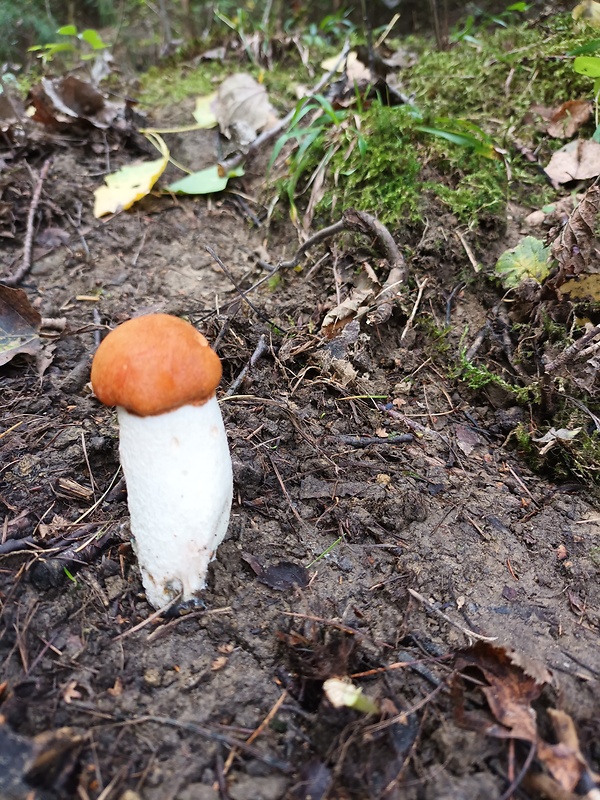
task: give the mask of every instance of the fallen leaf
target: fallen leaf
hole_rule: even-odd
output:
[[[537,106],[532,109],[541,115],[547,122],[546,128],[549,135],[555,138],[571,139],[584,124],[590,119],[592,112],[592,104],[586,100],[573,100],[565,102],[556,108],[546,108]]]
[[[581,275],[567,280],[559,287],[559,293],[561,297],[567,297],[572,299],[589,298],[596,302],[600,302],[600,274]]]
[[[500,279],[505,288],[516,288],[524,279],[531,278],[540,283],[548,276],[550,269],[548,262],[550,251],[542,242],[534,237],[526,236],[517,246],[506,251],[501,255],[496,264],[495,273]]]
[[[157,134],[148,137],[161,153],[161,159],[124,166],[117,172],[107,176],[105,180],[106,185],[100,187],[95,190],[94,216],[97,218],[110,213],[116,213],[130,208],[134,203],[147,195],[166,168],[169,160],[169,151],[164,141]]]
[[[112,697],[120,697],[123,692],[123,684],[121,678],[117,677],[112,687],[107,689],[107,693]]]
[[[240,147],[247,147],[256,137],[258,132],[267,126],[270,121],[275,120],[274,111],[268,99],[266,88],[260,84],[250,75],[246,73],[237,73],[224,80],[220,86],[213,107],[221,132],[228,138],[234,140]]]
[[[557,183],[566,183],[576,180],[583,180],[596,177],[600,174],[600,143],[590,140],[577,139],[564,146],[554,153],[549,163],[545,169],[546,174]]]
[[[211,671],[217,671],[221,669],[226,665],[228,660],[226,656],[219,656],[211,662]]]
[[[260,581],[276,591],[283,591],[291,589],[295,586],[306,587],[309,581],[308,571],[301,565],[293,562],[285,561],[281,561],[276,564],[265,568],[259,560],[252,554],[244,553],[242,556],[243,560],[250,565]]]
[[[218,122],[213,106],[216,100],[217,94],[218,93],[214,92],[210,94],[203,96],[197,98],[195,108],[193,115],[198,125],[205,129],[209,129],[217,126]]]
[[[372,81],[373,77],[370,69],[361,62],[356,51],[350,51],[347,56],[346,60],[338,64],[340,60],[339,55],[333,57],[325,60],[321,63],[321,67],[324,71],[329,72],[337,66],[337,72],[341,73],[345,72],[350,83],[367,82]]]
[[[545,682],[529,675],[519,666],[513,663],[510,650],[479,641],[472,648],[458,652],[456,667],[459,674],[454,686],[455,708],[456,720],[463,726],[499,738],[514,738],[532,742],[538,739],[536,716],[531,704],[540,694]],[[466,670],[472,675],[473,670],[481,675],[482,683],[480,688],[486,699],[493,719],[489,715],[475,711],[466,711],[464,705],[464,692],[461,692],[462,679],[459,672]]]
[[[582,19],[586,19],[589,24],[593,27],[600,28],[600,4],[594,0],[584,0],[575,6],[572,12],[572,16],[574,20]]]
[[[80,699],[82,697],[81,693],[77,689],[77,681],[70,681],[64,690],[63,695],[63,699],[65,703],[70,704],[74,700]]]
[[[89,83],[72,76],[54,79],[44,78],[30,90],[29,101],[33,106],[32,120],[47,125],[71,124],[84,119],[98,129],[108,129],[122,111],[123,106],[107,100],[101,92]]]
[[[466,425],[458,424],[454,424],[454,430],[457,445],[462,452],[468,457],[477,445],[481,443],[479,436]]]
[[[598,214],[600,210],[600,186],[593,184],[585,193],[579,203],[570,214],[568,219],[552,246],[552,253],[560,265],[560,272],[553,281],[554,286],[560,286],[567,277],[588,272],[597,272],[597,255],[596,246],[597,242],[595,234]]]
[[[198,195],[216,193],[224,190],[227,186],[228,182],[231,177],[239,177],[244,175],[244,170],[240,167],[224,175],[222,173],[218,164],[191,174],[169,185],[166,190],[177,193]]]
[[[556,709],[548,708],[548,714],[552,723],[558,744],[549,745],[543,740],[539,742],[537,755],[560,786],[570,792],[574,791],[584,773],[588,771],[586,762],[581,752],[577,732],[572,718],[565,712]]]
[[[41,316],[31,305],[25,292],[21,289],[7,287],[0,284],[0,366],[6,364],[19,354],[35,355],[41,351],[41,341],[39,335],[39,331],[41,324]]]

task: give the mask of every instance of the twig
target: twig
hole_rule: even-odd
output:
[[[237,377],[232,383],[224,395],[227,397],[234,395],[245,378],[250,368],[254,367],[258,360],[267,352],[268,348],[265,335],[261,334],[254,352],[249,360]]]
[[[52,157],[49,157],[44,163],[40,171],[38,179],[33,193],[28,215],[22,262],[21,266],[11,275],[3,279],[3,283],[10,287],[17,286],[21,281],[29,272],[33,264],[32,255],[35,216],[40,201],[43,184],[52,163]]]
[[[287,697],[288,693],[285,689],[263,720],[247,739],[245,743],[250,744],[260,735],[275,716]],[[237,752],[234,747],[230,752],[223,768],[224,775],[227,775],[230,769]]]
[[[545,369],[546,373],[552,373],[579,354],[589,342],[591,342],[596,336],[600,334],[600,324],[594,327],[583,336],[571,345],[554,359],[545,364]]]
[[[534,740],[531,744],[530,750],[522,768],[506,790],[497,800],[509,800],[523,781],[530,767],[537,749],[537,744]]]
[[[461,281],[453,288],[447,300],[446,305],[445,325],[448,327],[450,326],[453,301],[459,293],[464,288],[466,284]]]
[[[426,277],[420,282],[417,281],[418,291],[417,297],[410,315],[406,323],[400,338],[401,342],[404,339],[411,327],[414,320],[421,301],[424,289],[428,282],[428,278]]]
[[[322,229],[309,238],[300,246],[291,260],[281,262],[276,266],[260,261],[260,265],[272,271],[279,269],[291,269],[297,266],[305,252],[312,247],[346,230],[347,226],[344,217],[335,223]]]
[[[136,625],[113,638],[113,641],[117,641],[126,638],[142,629],[154,621],[164,616],[181,598],[181,593],[179,593],[164,606],[154,612],[149,616]]]
[[[414,442],[414,436],[411,434],[403,434],[382,438],[378,437],[343,435],[343,434],[331,438],[335,441],[338,441],[342,443],[356,447],[364,447],[372,445],[389,445]]]
[[[296,113],[296,108],[294,108],[275,126],[259,135],[250,145],[246,153],[239,153],[219,165],[224,174],[227,174],[239,166],[245,161],[253,158],[262,147],[281,133],[289,124]],[[338,60],[332,70],[325,74],[312,90],[306,100],[309,101],[322,90],[337,72],[338,68],[346,58],[350,50],[350,42],[347,40],[344,45],[342,52]]]
[[[260,266],[273,272],[279,269],[288,269],[296,267],[307,250],[325,240],[342,232],[347,231],[375,237],[379,247],[390,266],[389,274],[374,302],[375,308],[370,312],[368,319],[371,324],[380,325],[390,317],[393,309],[393,301],[397,288],[407,280],[408,272],[405,260],[388,229],[373,215],[350,208],[346,210],[339,221],[319,231],[308,239],[300,246],[291,260],[282,262],[275,266],[259,260]]]
[[[261,761],[273,768],[287,774],[292,773],[292,767],[285,762],[265,755],[251,745],[244,741],[236,739],[225,734],[221,734],[196,724],[156,715],[148,715],[127,721],[122,724],[135,725],[149,722],[168,726],[191,732],[208,739],[224,743],[230,747],[236,748]]]
[[[471,346],[465,354],[465,360],[469,362],[473,361],[483,342],[490,329],[490,324],[488,320],[479,330]]]
[[[289,333],[289,331],[279,325],[275,325],[275,323],[263,314],[252,302],[248,297],[246,292],[239,286],[230,271],[213,249],[209,246],[205,245],[206,251],[212,256],[228,279],[229,279],[240,296],[256,314],[262,321],[271,326],[276,327],[285,333]]]
[[[490,642],[496,641],[498,637],[491,637],[482,635],[462,626],[454,621],[448,616],[438,609],[433,606],[423,595],[408,587],[408,593],[423,604],[426,610],[432,614],[441,618],[462,632],[470,640],[474,639],[479,641]]]

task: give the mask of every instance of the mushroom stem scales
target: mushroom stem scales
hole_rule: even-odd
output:
[[[153,314],[129,320],[110,332],[97,350],[92,366],[92,385],[98,400],[117,407],[120,430],[120,456],[127,486],[133,544],[139,563],[147,599],[156,608],[161,608],[181,592],[183,602],[193,600],[204,587],[208,565],[227,530],[233,494],[232,468],[226,434],[215,391],[221,377],[220,361],[204,337],[185,321],[165,314]]]

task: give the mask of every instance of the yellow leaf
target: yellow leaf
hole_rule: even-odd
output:
[[[216,92],[211,93],[211,94],[197,98],[195,109],[193,115],[200,127],[205,128],[211,128],[217,126],[217,119],[212,106],[217,96]]]
[[[136,202],[148,194],[168,164],[170,154],[166,144],[157,134],[147,133],[148,137],[161,153],[161,158],[152,161],[129,165],[110,175],[105,178],[106,185],[100,187],[95,190],[94,216],[98,218],[106,214],[113,213],[128,209]]]

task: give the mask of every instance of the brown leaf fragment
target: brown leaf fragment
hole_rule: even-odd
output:
[[[459,672],[465,671],[484,680],[481,689],[485,697],[494,720],[464,710],[464,695],[460,697],[460,688],[454,687],[454,696],[457,703],[455,710],[457,721],[462,725],[498,738],[514,738],[531,742],[536,742],[538,738],[536,716],[531,704],[539,695],[545,683],[526,673],[523,669],[513,661],[514,651],[478,641],[474,646],[458,654],[456,667]]]
[[[242,148],[246,147],[254,141],[258,132],[274,122],[275,118],[274,111],[269,101],[265,87],[257,82],[252,76],[246,73],[237,73],[225,79],[219,88],[216,99],[212,106],[222,133]]]
[[[571,139],[577,132],[590,118],[592,111],[592,105],[589,101],[580,99],[568,101],[555,108],[547,108],[539,106],[535,106],[531,109],[539,114],[548,122],[546,128],[549,135],[555,138]]]
[[[19,354],[36,355],[41,349],[41,341],[39,335],[39,331],[41,324],[41,316],[31,305],[27,297],[26,292],[21,289],[11,288],[0,284],[0,366],[6,364]]]
[[[71,124],[83,119],[100,129],[106,129],[110,127],[121,110],[120,106],[107,100],[101,92],[89,83],[72,76],[55,79],[42,78],[41,83],[32,87],[29,98],[34,110],[31,118],[35,121],[48,126]]]
[[[542,740],[538,744],[537,756],[542,761],[554,779],[563,789],[573,792],[587,768],[586,762],[581,753],[577,733],[572,718],[564,712],[554,709],[547,709],[559,743],[555,744],[549,744]]]
[[[571,213],[563,229],[552,245],[552,253],[560,265],[559,274],[552,280],[553,286],[559,287],[567,278],[584,273],[598,271],[591,266],[597,261],[596,250],[595,226],[600,206],[600,185],[594,183],[585,193],[580,202]]]

